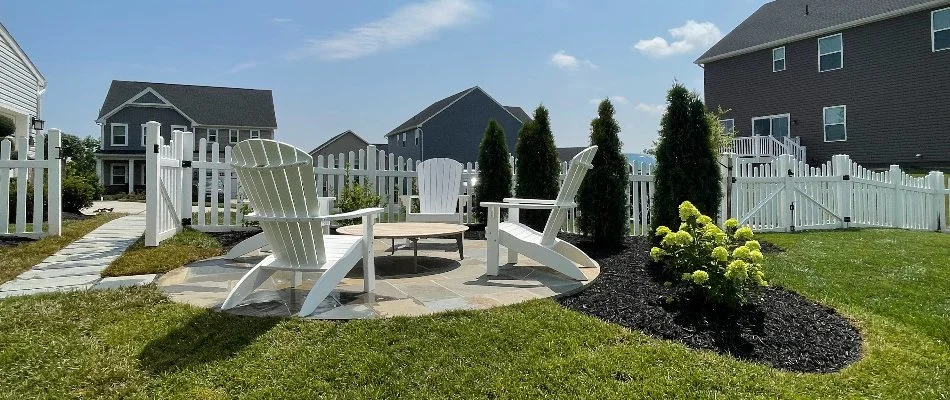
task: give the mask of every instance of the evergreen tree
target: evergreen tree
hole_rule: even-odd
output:
[[[507,197],[511,197],[512,187],[512,172],[509,160],[509,153],[506,142],[505,134],[501,126],[494,120],[490,120],[487,127],[479,148],[478,163],[478,177],[475,189],[474,210],[477,220],[482,223],[487,223],[487,209],[478,205],[482,202],[500,202]]]
[[[10,118],[4,116],[0,116],[0,137],[6,137],[14,135],[16,130],[15,122]]]
[[[614,118],[615,110],[609,100],[605,99],[598,106],[598,117],[591,121],[590,145],[598,145],[598,150],[592,162],[593,168],[588,171],[578,193],[579,227],[586,234],[590,236],[598,243],[609,245],[620,244],[628,231],[627,205],[628,201],[627,191],[629,175],[627,158],[621,151],[622,144],[619,137],[620,126]]]
[[[715,138],[703,103],[696,94],[688,92],[683,85],[676,83],[667,94],[668,107],[661,121],[660,139],[656,151],[655,183],[651,221],[652,227],[667,226],[676,229],[679,225],[678,205],[685,201],[691,201],[704,214],[716,217],[722,193],[720,169],[717,151],[712,144]]]
[[[517,176],[516,197],[520,198],[543,199],[555,199],[558,193],[559,187],[560,163],[551,128],[548,110],[542,105],[537,108],[534,113],[534,121],[525,123],[520,131],[516,149],[517,162],[516,167]],[[521,210],[519,216],[521,222],[539,231],[543,230],[550,211],[546,210]]]

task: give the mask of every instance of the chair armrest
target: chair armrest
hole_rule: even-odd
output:
[[[503,198],[503,202],[507,203],[522,204],[552,204],[550,205],[556,204],[556,200],[534,199],[512,198]]]
[[[570,203],[566,205],[546,204],[524,203],[515,203],[493,202],[481,202],[480,207],[496,207],[510,209],[545,209],[568,208],[572,208],[577,205],[574,203]]]
[[[402,205],[408,210],[406,211],[411,213],[411,200],[413,199],[417,199],[420,197],[417,195],[400,195],[399,198]]]
[[[335,220],[350,219],[372,215],[382,213],[385,209],[376,207],[377,208],[366,208],[344,213],[336,214],[320,217],[318,218],[332,221]]]

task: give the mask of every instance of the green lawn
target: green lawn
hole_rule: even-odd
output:
[[[239,317],[171,303],[152,287],[35,296],[0,300],[0,388],[0,397],[165,398],[476,398],[793,398],[804,399],[827,398],[941,399],[950,394],[950,235],[884,230],[766,235],[788,251],[767,261],[773,284],[782,284],[835,307],[856,321],[865,340],[865,358],[833,375],[789,373],[660,340],[563,309],[553,301],[543,300],[484,311],[447,313],[437,316],[368,321],[335,322]]]
[[[220,244],[214,237],[190,228],[187,228],[174,236],[163,241],[156,247],[145,247],[143,237],[138,240],[118,258],[111,263],[103,272],[102,276],[119,276],[160,273],[169,271],[195,261],[217,256],[222,254],[222,248]]]
[[[125,215],[117,213],[105,213],[86,220],[64,220],[62,226],[62,236],[49,236],[33,242],[28,242],[9,247],[0,247],[0,283],[8,281],[39,263],[47,257],[105,223]]]

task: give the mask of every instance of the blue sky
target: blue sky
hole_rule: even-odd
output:
[[[112,79],[273,89],[278,122],[277,139],[309,150],[342,130],[352,129],[371,142],[381,142],[384,134],[432,102],[477,84],[504,105],[518,105],[530,112],[541,103],[549,108],[558,146],[578,146],[587,144],[590,120],[596,115],[596,99],[614,98],[625,151],[639,152],[655,138],[665,93],[675,78],[696,91],[702,90],[702,70],[691,61],[760,6],[764,0],[681,1],[645,2],[622,1],[524,0],[514,1],[444,0],[330,2],[238,1],[219,2],[167,0],[159,2],[133,1],[16,1],[3,4],[2,21],[50,82],[43,100],[43,116],[49,126],[77,135],[99,135],[94,120]]]

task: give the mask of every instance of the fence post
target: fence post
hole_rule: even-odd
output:
[[[48,211],[49,215],[48,222],[48,226],[49,234],[55,236],[61,236],[62,232],[62,164],[61,155],[62,137],[60,129],[50,129],[47,139],[47,159],[49,172],[48,175]]]
[[[720,226],[724,226],[725,220],[729,218],[729,203],[732,178],[731,174],[732,168],[733,153],[722,153],[720,156],[720,170],[721,180],[722,196],[720,202],[718,217],[718,222]]]
[[[188,165],[189,167],[182,168],[182,184],[181,191],[180,218],[190,220],[192,217],[192,187],[194,179],[194,175],[193,170],[190,166],[194,159],[194,132],[183,132],[180,137],[182,141],[182,160],[183,166]]]
[[[946,205],[944,201],[944,177],[942,172],[935,171],[931,171],[928,177],[928,185],[931,190],[928,203],[930,207],[934,207],[930,218],[928,218],[928,229],[934,231],[939,231],[943,229],[943,217]]]
[[[145,237],[145,246],[153,247],[158,246],[158,221],[161,207],[160,184],[160,172],[161,168],[158,148],[160,141],[160,123],[153,121],[146,122],[146,138],[147,142],[146,149],[146,214]]]
[[[852,207],[852,195],[853,183],[850,176],[850,169],[851,161],[849,155],[834,155],[832,161],[833,172],[834,176],[842,178],[839,185],[837,200],[837,205],[838,217],[842,220],[841,228],[848,228],[851,221]]]
[[[371,189],[373,193],[377,193],[376,189],[377,185],[377,166],[378,168],[377,157],[378,153],[375,145],[371,144],[367,146],[366,157],[366,179],[369,183]]]
[[[785,232],[793,231],[793,221],[791,216],[794,211],[794,205],[790,200],[793,190],[792,176],[794,173],[790,168],[792,156],[787,154],[783,154],[777,159],[778,163],[775,173],[780,174],[782,185],[780,191],[778,200],[781,207],[779,214],[779,223]]]
[[[892,188],[891,199],[892,197],[891,212],[892,216],[891,219],[893,228],[901,228],[903,225],[903,220],[902,216],[903,212],[903,202],[901,196],[900,189],[902,182],[902,177],[903,173],[898,165],[890,165],[889,174],[891,180]]]

